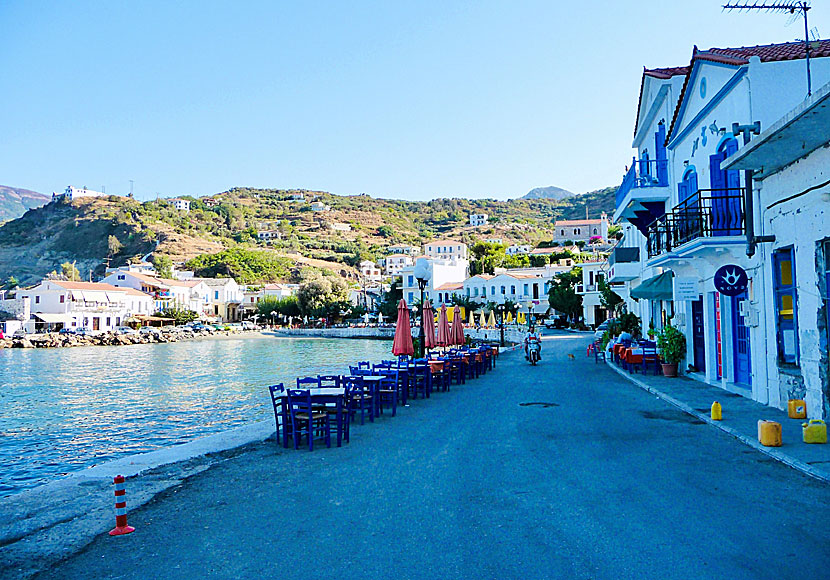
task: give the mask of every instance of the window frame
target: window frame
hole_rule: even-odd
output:
[[[778,367],[798,368],[800,364],[799,351],[797,289],[795,253],[794,246],[790,245],[782,248],[778,248],[773,251],[771,256],[773,273],[772,281],[773,309],[775,320],[777,355]],[[791,319],[782,318],[780,305],[782,296],[790,296],[792,301],[792,310]],[[790,263],[790,284],[782,284],[780,266],[783,260],[782,258],[788,258]],[[785,331],[792,331],[794,352],[791,356],[784,351],[784,335]]]

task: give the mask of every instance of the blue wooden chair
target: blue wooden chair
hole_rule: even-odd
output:
[[[288,439],[291,435],[291,423],[285,389],[283,383],[268,386],[273,406],[276,426],[276,438],[279,442],[281,435],[283,440],[283,446],[288,448]]]
[[[374,422],[374,403],[371,391],[366,388],[362,376],[353,376],[349,377],[345,377],[343,385],[348,390],[348,411],[354,418],[359,409],[361,416],[361,425],[365,425],[365,420],[366,412],[368,411],[370,422]]]
[[[317,380],[320,388],[341,388],[342,377],[338,375],[318,375]]]
[[[357,367],[359,369],[370,369],[371,365],[370,361],[359,361]]]
[[[593,344],[593,351],[595,359],[595,363],[598,363],[600,356],[605,362],[606,358],[606,351],[602,349],[602,339],[597,339]]]
[[[419,393],[421,393],[421,398],[429,398],[431,393],[431,371],[426,359],[415,359],[413,362],[413,367],[409,377],[410,387],[412,390],[413,397],[417,399]]]
[[[296,380],[296,386],[298,390],[304,389],[312,389],[321,387],[319,381],[317,377],[305,377],[299,378],[299,376]]]
[[[309,451],[313,451],[313,442],[315,438],[323,438],[330,449],[331,445],[330,415],[325,411],[315,410],[312,403],[311,390],[296,390],[288,389],[287,396],[292,427],[292,436],[295,450],[297,450],[304,431],[308,441]]]

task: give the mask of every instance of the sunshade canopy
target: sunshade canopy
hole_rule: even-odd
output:
[[[673,275],[673,271],[668,271],[646,280],[630,291],[630,297],[638,299],[661,300],[673,300],[673,287],[672,283]]]

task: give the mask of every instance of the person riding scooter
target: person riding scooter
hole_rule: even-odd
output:
[[[537,351],[538,356],[538,360],[541,360],[541,339],[539,334],[531,327],[528,331],[524,341],[525,356],[526,360],[530,360],[529,356],[531,343],[533,343]]]

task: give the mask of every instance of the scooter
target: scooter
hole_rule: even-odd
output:
[[[533,340],[528,343],[528,359],[532,366],[535,366],[540,359],[541,344],[538,340]]]

